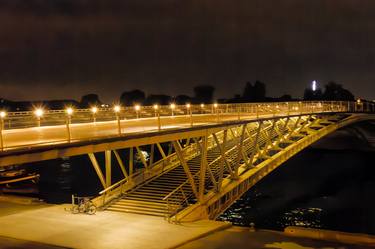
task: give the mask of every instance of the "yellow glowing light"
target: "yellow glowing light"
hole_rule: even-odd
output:
[[[6,112],[5,111],[1,111],[0,114],[0,118],[5,118],[6,114]]]
[[[357,99],[357,103],[360,104],[361,103],[361,99]]]
[[[66,113],[69,115],[72,115],[74,111],[71,107],[69,107],[66,109]]]
[[[175,109],[176,106],[173,102],[171,105],[170,103],[170,108],[173,109]]]
[[[215,102],[213,106],[215,107],[213,108],[215,108],[219,107],[218,106],[217,102],[216,104]]]
[[[34,113],[37,117],[42,117],[44,113],[44,110],[40,108],[39,108],[35,110]]]
[[[156,104],[154,104],[153,107],[155,110],[159,109],[159,106]]]
[[[93,114],[96,114],[98,112],[98,108],[96,107],[92,107],[91,110]]]
[[[135,105],[134,107],[136,111],[139,111],[141,107],[139,106],[141,105]]]
[[[200,105],[202,109],[203,107],[204,109],[204,104],[203,103]]]
[[[120,112],[121,108],[119,105],[118,105],[116,105],[112,108],[115,110],[113,111],[117,113]]]
[[[191,107],[190,103],[187,103],[186,105],[186,109],[187,107],[188,109]]]

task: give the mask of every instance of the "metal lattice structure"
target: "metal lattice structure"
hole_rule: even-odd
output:
[[[66,119],[63,112],[50,113],[52,121],[43,120],[40,126],[25,127],[25,123],[11,117],[23,116],[23,120],[31,113],[7,115],[13,126],[6,126],[7,119],[2,119],[0,163],[0,167],[21,163],[26,163],[79,155],[87,155],[103,188],[95,200],[96,205],[109,210],[138,213],[161,216],[170,221],[186,221],[205,218],[215,219],[219,215],[252,186],[267,174],[304,148],[326,135],[345,125],[365,119],[373,119],[374,106],[369,103],[341,102],[311,102],[232,104],[204,106],[197,106],[151,107],[128,111],[121,114],[98,114],[94,120],[88,110],[79,110],[79,119],[68,119],[65,125],[55,124]],[[113,183],[112,171],[113,167],[119,167],[122,173],[122,179]],[[97,160],[99,156],[104,158],[103,162]]]

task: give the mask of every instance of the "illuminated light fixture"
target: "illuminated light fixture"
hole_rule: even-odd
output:
[[[173,102],[171,105],[170,103],[170,108],[173,109],[175,109],[176,106]]]
[[[213,106],[215,107],[213,108],[215,108],[219,107],[218,106],[217,102],[216,104],[215,102]]]
[[[134,107],[136,111],[139,111],[141,107],[139,106],[141,105],[135,105]]]
[[[0,118],[2,118],[2,119],[6,117],[6,112],[5,111],[1,111],[0,114]]]
[[[204,108],[204,104],[203,103],[199,106],[202,108]]]
[[[39,118],[43,116],[44,112],[44,110],[40,108],[37,108],[34,112],[35,115]]]
[[[361,99],[357,99],[357,103],[360,104],[361,103]]]
[[[119,105],[115,105],[113,108],[114,112],[118,113],[119,111],[120,113],[121,107]]]
[[[312,91],[316,91],[317,87],[317,83],[314,79],[312,82]]]
[[[159,106],[156,104],[154,104],[153,107],[156,111],[157,110],[159,109]]]
[[[69,106],[66,110],[66,112],[69,116],[73,114],[74,110],[70,107]]]
[[[276,105],[277,110],[279,107],[279,105]]]
[[[188,103],[186,104],[186,108],[190,109],[189,108],[192,106],[190,105],[192,104]]]
[[[91,110],[92,113],[95,114],[98,112],[98,108],[96,107],[92,107]]]

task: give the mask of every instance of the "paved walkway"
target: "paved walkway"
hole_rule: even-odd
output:
[[[20,213],[12,213],[0,217],[0,236],[63,247],[92,249],[101,248],[130,248],[134,249],[141,248],[155,249],[176,247],[187,241],[216,230],[226,228],[228,224],[220,222],[206,220],[187,224],[176,225],[166,222],[163,218],[148,216],[105,211],[92,216],[83,214],[74,215],[63,210],[71,205],[62,205],[41,207],[39,206],[34,209],[28,210],[18,204],[13,204],[11,208],[20,210]],[[0,202],[0,206],[4,204]]]

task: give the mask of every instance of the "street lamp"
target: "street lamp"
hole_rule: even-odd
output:
[[[141,108],[141,106],[139,105],[135,105],[134,108],[136,112],[136,117],[138,120],[139,116],[139,112]]]
[[[1,111],[0,114],[0,142],[1,150],[2,152],[4,147],[3,138],[3,134],[4,124],[4,120],[6,116],[6,112],[5,111]]]
[[[96,123],[96,113],[98,112],[98,108],[95,106],[91,108],[91,110],[93,117],[93,122]]]
[[[189,103],[186,104],[187,114],[189,113],[190,119],[190,125],[193,126],[193,122],[192,111],[191,104]]]
[[[218,123],[219,119],[218,104],[216,103],[213,104],[213,110],[214,108],[213,112],[216,112],[217,120]]]
[[[72,141],[71,140],[71,131],[70,127],[71,121],[71,117],[73,114],[74,110],[70,107],[69,106],[66,110],[66,115],[67,113],[66,118],[67,116],[66,121],[66,126],[67,130],[68,142]]]
[[[118,130],[118,134],[121,135],[121,126],[120,119],[120,115],[119,115],[121,110],[121,106],[117,105],[116,104],[113,108],[114,111],[116,116]]]
[[[161,122],[160,117],[159,106],[156,104],[155,103],[153,107],[154,109],[156,118],[157,116],[158,129],[160,132],[161,128]]]
[[[170,106],[172,114],[173,117],[174,115],[174,111],[175,107],[176,107],[174,103],[171,103]]]
[[[37,118],[37,126],[40,127],[41,125],[41,118],[44,114],[44,110],[42,108],[38,108],[36,109],[35,109],[34,113]]]

